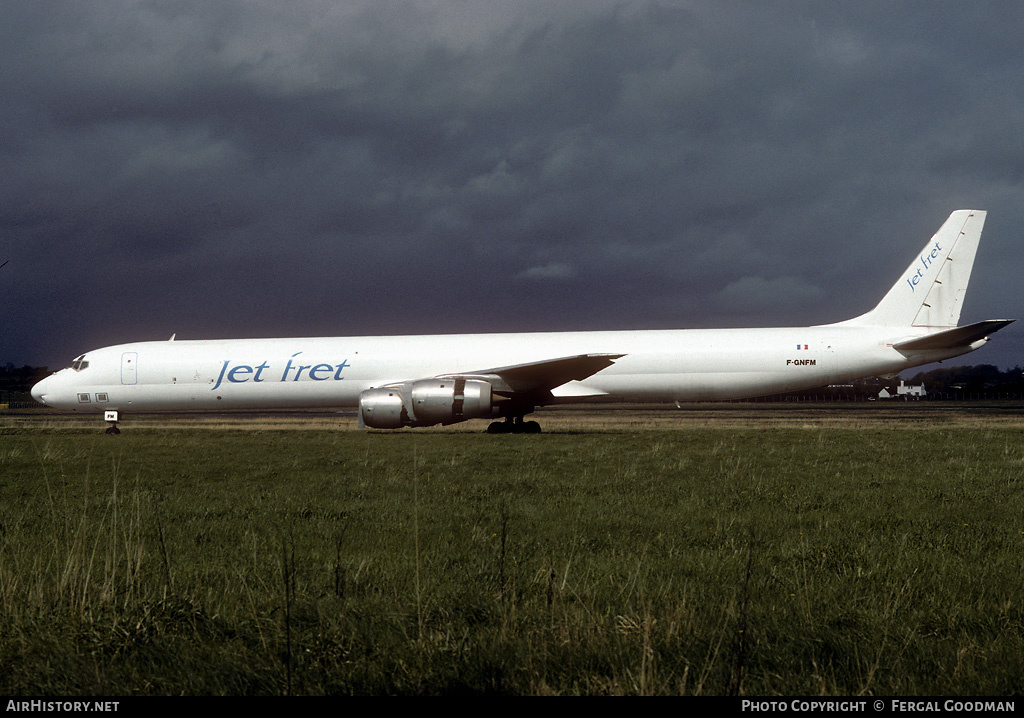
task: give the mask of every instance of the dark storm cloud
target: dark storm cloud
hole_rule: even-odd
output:
[[[976,207],[991,211],[963,320],[1017,315],[1024,165],[1021,15],[1013,6],[950,3],[822,5],[818,3],[374,2],[42,2],[13,4],[0,31],[0,163],[0,234],[4,258],[1,361],[55,364],[95,346],[146,338],[503,330],[803,324],[836,321],[870,309],[953,208]],[[995,353],[996,344],[971,360],[1018,363],[1022,343],[1012,327],[998,336],[1017,353]]]

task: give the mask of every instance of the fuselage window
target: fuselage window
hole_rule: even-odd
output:
[[[90,395],[87,393],[79,393],[78,396],[79,403],[90,403]]]
[[[103,403],[108,402],[108,393],[96,393],[96,401],[99,403]]]

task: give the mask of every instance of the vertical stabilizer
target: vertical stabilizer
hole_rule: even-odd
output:
[[[881,301],[873,310],[848,322],[854,324],[950,328],[957,327],[986,213],[980,210],[958,210],[953,212]]]

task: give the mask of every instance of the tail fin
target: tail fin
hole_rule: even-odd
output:
[[[942,328],[957,327],[986,213],[980,210],[958,210],[953,212],[878,305],[868,313],[844,323],[863,325],[931,327]]]

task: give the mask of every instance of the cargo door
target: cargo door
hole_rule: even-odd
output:
[[[126,352],[122,354],[121,367],[121,381],[123,385],[135,385],[137,382],[137,352]]]
[[[827,372],[828,380],[831,384],[839,379],[838,355],[836,350],[837,344],[835,337],[826,340],[826,344],[823,359]]]

